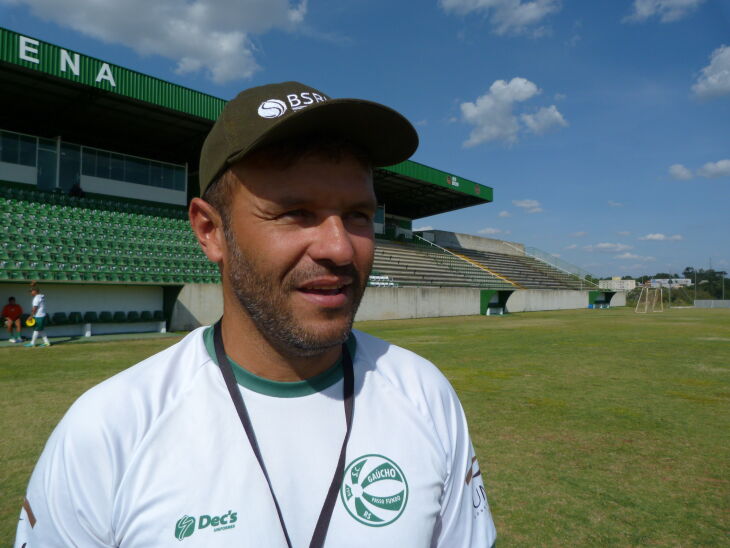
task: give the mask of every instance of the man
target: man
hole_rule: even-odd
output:
[[[22,307],[17,304],[14,297],[9,297],[8,302],[3,308],[2,315],[5,319],[5,323],[9,336],[9,342],[11,343],[22,342],[21,327],[21,316],[23,312]],[[14,337],[14,329],[18,334]]]
[[[313,547],[488,547],[494,543],[495,532],[461,406],[447,381],[432,364],[412,353],[350,328],[373,262],[374,245],[372,221],[376,208],[371,166],[391,165],[408,158],[418,145],[415,130],[401,115],[383,105],[352,99],[330,99],[324,93],[294,81],[248,89],[229,102],[203,145],[199,174],[203,198],[194,198],[189,207],[190,222],[204,252],[221,270],[224,310],[221,323],[193,331],[176,345],[99,385],[81,397],[54,431],[30,480],[15,546],[170,546]]]
[[[40,346],[45,347],[52,346],[44,329],[47,318],[45,303],[45,295],[40,293],[40,289],[34,281],[31,285],[30,292],[33,298],[31,316],[34,320],[32,337],[29,343],[24,344],[25,347],[35,347],[38,336],[40,335],[43,341]]]

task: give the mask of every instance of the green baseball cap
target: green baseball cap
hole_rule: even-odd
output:
[[[231,166],[256,149],[266,145],[309,135],[331,136],[344,138],[363,148],[374,167],[391,165],[404,161],[414,153],[418,145],[418,135],[411,123],[402,115],[389,107],[370,101],[346,98],[333,98],[311,87],[292,81],[250,88],[241,92],[232,100],[227,103],[204,142],[201,153],[199,172],[201,194]]]

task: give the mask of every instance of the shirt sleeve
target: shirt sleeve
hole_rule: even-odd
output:
[[[496,531],[491,514],[481,472],[469,435],[465,416],[455,394],[452,411],[450,437],[451,441],[450,468],[443,492],[440,513],[433,546],[439,548],[490,548],[496,544]]]
[[[111,524],[111,510],[115,479],[115,464],[110,455],[108,439],[103,430],[86,419],[82,410],[72,406],[50,437],[32,474],[21,511],[16,535],[15,548],[48,548],[78,546],[93,548],[106,548],[115,546]]]

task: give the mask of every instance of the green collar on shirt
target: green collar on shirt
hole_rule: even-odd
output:
[[[289,382],[273,381],[256,375],[248,371],[229,358],[229,362],[231,363],[234,375],[238,384],[255,392],[270,396],[288,398],[305,396],[319,392],[331,386],[343,378],[343,372],[341,358],[332,366],[323,372],[306,380]],[[206,349],[212,360],[218,365],[213,340],[213,329],[210,325],[204,330],[203,338]],[[351,333],[346,344],[354,363],[356,347],[356,339]]]

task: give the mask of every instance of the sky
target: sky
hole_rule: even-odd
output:
[[[405,114],[419,131],[420,145],[413,160],[494,188],[494,202],[414,221],[414,227],[439,229],[522,243],[558,257],[599,277],[682,272],[686,266],[730,271],[730,0],[422,0],[418,2],[367,0],[0,0],[0,26],[228,100],[247,87],[289,80],[301,81],[333,97],[357,97],[381,102]]]

